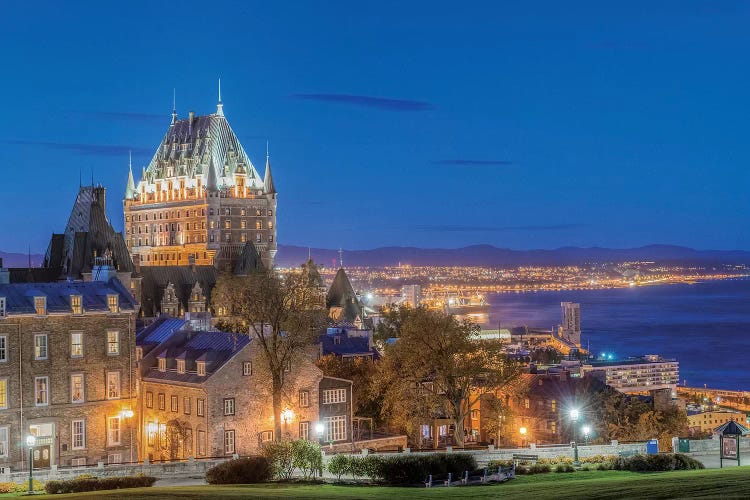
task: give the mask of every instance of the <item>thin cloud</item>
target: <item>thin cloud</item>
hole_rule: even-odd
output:
[[[170,115],[166,113],[162,114],[138,113],[120,112],[92,111],[71,111],[70,114],[77,115],[113,122],[121,122],[147,124],[168,124],[171,119]]]
[[[431,163],[439,165],[464,166],[508,166],[515,165],[514,162],[506,160],[489,160],[467,159],[446,159],[442,160],[437,160]]]
[[[418,225],[410,227],[410,229],[429,232],[513,232],[517,231],[532,232],[554,231],[576,229],[586,226],[583,224],[559,224],[555,225],[536,225],[514,226],[478,226],[456,225]]]
[[[118,145],[94,144],[68,143],[36,141],[14,140],[2,140],[0,143],[18,145],[23,145],[36,146],[58,151],[62,151],[75,153],[86,156],[126,157],[130,151],[134,155],[139,156],[150,155],[154,153],[152,149]]]
[[[398,99],[375,97],[371,96],[344,94],[293,94],[289,97],[296,99],[335,103],[354,106],[371,108],[389,111],[404,112],[416,112],[432,110],[435,107],[430,103],[421,101]]]

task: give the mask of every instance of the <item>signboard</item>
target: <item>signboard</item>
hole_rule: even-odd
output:
[[[721,435],[721,459],[738,460],[738,453],[739,445],[738,447],[739,436],[735,435]]]

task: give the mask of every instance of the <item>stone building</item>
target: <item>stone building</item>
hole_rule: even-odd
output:
[[[132,255],[139,257],[141,266],[186,266],[191,258],[196,265],[215,265],[220,271],[233,271],[245,247],[252,247],[258,252],[265,268],[272,268],[276,251],[276,219],[277,197],[267,152],[265,174],[261,177],[227,121],[220,97],[216,113],[198,117],[191,111],[186,119],[178,119],[175,110],[172,115],[172,121],[147,168],[143,169],[139,183],[134,182],[131,164],[124,201],[125,242]]]
[[[115,277],[116,271],[109,261],[92,268],[94,280],[45,283],[9,283],[8,272],[0,272],[0,466],[18,470],[28,466],[28,452],[24,442],[29,434],[37,436],[34,452],[35,467],[57,467],[126,462],[138,459],[137,431],[133,417],[136,401],[134,370],[135,319],[139,308],[125,286]]]
[[[190,329],[186,321],[162,316],[138,334],[137,355],[141,380],[139,416],[144,456],[153,460],[165,460],[190,457],[209,457],[257,453],[262,443],[274,439],[274,426],[269,377],[260,348],[248,335],[213,331],[197,331]],[[318,355],[313,347],[308,356],[300,356],[288,366],[283,397],[284,408],[282,430],[284,437],[312,439],[337,444],[351,439],[352,411],[352,387],[350,381],[324,376],[314,363]],[[317,423],[323,424],[321,436],[316,431]]]

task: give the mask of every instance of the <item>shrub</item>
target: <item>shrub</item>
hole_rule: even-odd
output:
[[[305,479],[310,479],[317,474],[322,475],[323,463],[323,459],[321,447],[318,443],[303,439],[299,439],[292,442],[293,466],[301,470]]]
[[[206,481],[210,484],[246,484],[264,482],[269,480],[272,475],[272,468],[269,462],[265,457],[259,456],[252,456],[250,457],[235,459],[224,462],[209,469],[206,473]]]
[[[548,473],[551,472],[551,466],[547,464],[542,464],[536,463],[538,464],[534,464],[529,467],[529,473],[532,474]]]
[[[680,454],[665,454],[647,455],[637,455],[626,458],[618,458],[612,465],[612,469],[617,470],[625,470],[635,472],[648,472],[697,469],[704,468],[703,464],[693,458]]]
[[[16,483],[12,482],[0,482],[0,494],[11,493],[16,491]]]
[[[380,462],[380,457],[370,456],[364,457],[348,456],[349,464],[349,472],[353,477],[364,477],[373,478],[377,477],[377,472]]]
[[[101,478],[89,477],[82,477],[71,480],[57,480],[49,481],[44,485],[44,489],[48,494],[67,493],[76,493],[90,491],[97,491],[115,489],[143,487],[149,487],[153,485],[157,478],[141,475],[136,476],[114,477]]]
[[[530,474],[530,468],[526,466],[521,465],[517,465],[515,469],[515,474],[518,475],[526,475]]]
[[[273,471],[273,476],[279,479],[286,480],[291,480],[294,469],[294,454],[292,441],[286,441],[272,441],[264,444],[262,448],[262,454],[269,462]]]
[[[343,454],[337,454],[331,458],[327,465],[327,471],[336,476],[338,481],[341,481],[341,476],[348,473],[352,473],[352,462],[348,456]]]
[[[472,471],[476,469],[476,462],[473,456],[463,453],[439,453],[435,454],[414,455],[408,454],[388,457],[368,456],[353,459],[353,465],[357,460],[363,463],[351,466],[353,470],[361,466],[361,471],[371,478],[381,480],[390,484],[415,484],[423,481],[430,475],[437,477],[444,477],[451,473],[455,479],[459,479],[466,470]]]
[[[575,468],[571,465],[569,464],[561,463],[556,466],[555,471],[557,473],[568,473],[575,472]]]
[[[487,468],[495,470],[494,469],[510,467],[514,464],[512,460],[490,460],[488,463]]]

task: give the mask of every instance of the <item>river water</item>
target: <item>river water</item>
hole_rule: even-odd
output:
[[[580,302],[581,307],[583,347],[589,345],[593,353],[611,352],[618,358],[646,354],[657,354],[678,360],[680,364],[680,380],[691,386],[703,386],[734,390],[750,390],[750,279],[732,280],[600,290],[509,293],[487,295],[487,301],[492,305],[489,314],[477,318],[486,328],[526,325],[531,327],[550,328],[561,322],[560,301]]]

